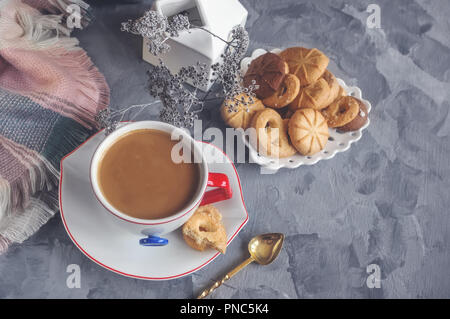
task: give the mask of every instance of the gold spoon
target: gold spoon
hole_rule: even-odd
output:
[[[254,261],[261,265],[267,265],[274,261],[278,255],[282,247],[284,239],[284,235],[280,233],[271,233],[259,235],[251,239],[248,245],[248,249],[250,254],[250,257],[232,270],[228,273],[220,280],[214,283],[210,288],[203,291],[196,299],[201,299],[207,296],[226,281],[228,280],[245,267]]]

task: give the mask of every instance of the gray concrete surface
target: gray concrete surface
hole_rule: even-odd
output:
[[[126,278],[103,269],[86,258],[70,241],[58,215],[29,240],[0,257],[0,298],[191,298],[246,257],[246,244],[251,237],[261,232],[283,232],[287,235],[285,248],[276,262],[264,268],[253,264],[215,292],[214,298],[450,298],[450,169],[449,165],[450,149],[450,23],[450,3],[446,0],[358,1],[326,0],[241,0],[250,13],[247,25],[251,40],[251,49],[302,45],[319,48],[331,57],[330,69],[350,84],[358,85],[366,98],[372,102],[371,124],[361,140],[348,151],[311,167],[301,167],[295,170],[282,170],[275,175],[260,175],[258,166],[251,164],[237,164],[250,217],[249,223],[232,243],[227,253],[197,273],[177,280],[161,282],[150,282]],[[104,74],[112,90],[112,104],[114,108],[151,101],[145,89],[147,64],[140,59],[140,39],[119,31],[120,21],[139,16],[152,2],[126,4],[99,1],[93,2],[96,20],[88,29],[76,33],[83,46]],[[377,3],[381,8],[381,29],[366,28],[367,8],[370,3]],[[81,268],[81,289],[67,289],[67,264],[79,264]],[[366,283],[369,264],[379,265],[381,272],[381,288],[370,289]],[[217,111],[218,105],[213,105],[201,114],[207,126],[224,127]],[[158,108],[140,114],[141,119],[157,118]]]

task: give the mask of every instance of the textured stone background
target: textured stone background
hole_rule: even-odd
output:
[[[330,298],[411,298],[450,297],[450,195],[449,143],[450,125],[449,104],[450,98],[450,5],[448,0],[380,0],[382,29],[366,29],[367,6],[376,1],[366,0],[349,1],[285,0],[241,0],[250,13],[247,25],[251,40],[251,49],[302,45],[319,48],[331,57],[331,70],[348,83],[361,87],[365,97],[372,102],[371,124],[361,140],[347,152],[313,166],[281,171],[275,176],[260,175],[257,165],[243,164],[237,166],[251,220],[230,246],[226,256],[221,256],[201,271],[181,279],[163,282],[149,282],[125,278],[103,269],[86,258],[72,243],[66,234],[59,216],[55,217],[33,237],[22,245],[13,247],[6,255],[0,256],[0,298],[190,298],[246,257],[246,244],[251,237],[262,232],[283,232],[287,235],[285,248],[276,262],[264,268],[253,264],[214,293],[217,298]],[[121,20],[138,17],[150,3],[124,4],[97,1],[95,7],[96,21],[87,29],[76,34],[111,86],[113,107],[149,102],[150,97],[145,90],[147,64],[140,60],[140,39],[118,31]],[[81,289],[67,289],[66,284],[66,266],[73,263],[80,264],[82,273]],[[369,289],[366,285],[366,266],[373,263],[381,266],[382,280],[380,289]],[[201,115],[208,125],[223,126],[215,105]],[[155,109],[139,117],[144,119],[155,118],[159,111]]]

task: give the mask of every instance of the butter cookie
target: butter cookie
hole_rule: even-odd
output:
[[[270,107],[278,109],[286,106],[294,100],[298,94],[300,89],[300,81],[296,76],[288,73],[285,77],[284,81],[276,93],[271,96],[267,98],[263,99],[263,104]]]
[[[341,127],[351,122],[358,114],[360,108],[358,100],[356,98],[349,96],[345,96],[332,103],[328,108],[322,110],[322,114],[327,120],[328,126],[332,128]]]
[[[287,132],[289,120],[283,120],[278,112],[269,108],[260,111],[253,117],[252,126],[256,130],[257,142],[257,148],[259,153],[266,156],[281,158],[289,157],[293,155],[297,152],[291,143]]]
[[[288,130],[291,141],[294,146],[298,151],[300,153],[305,156],[310,156],[315,154],[324,149],[328,140],[329,134],[327,122],[320,112],[311,108],[307,108],[305,109],[300,109],[296,111],[289,121],[289,126]]]
[[[249,103],[250,97],[246,94],[239,94],[233,98],[233,100],[225,100],[221,107],[221,115],[226,124],[231,127],[236,128],[240,128],[247,129],[250,125],[253,116],[256,112],[265,108],[264,104],[257,98],[253,96],[253,103]],[[238,103],[234,100],[244,101],[250,104],[245,105]]]
[[[321,77],[319,80],[310,85],[306,87],[301,89],[299,94],[289,106],[290,109],[294,111],[298,109],[305,108],[312,108],[318,110],[326,107],[329,99],[330,93],[330,88],[326,80]]]
[[[207,205],[205,206],[200,206],[186,223],[182,227],[183,238],[188,245],[194,249],[202,251],[209,247],[217,250],[222,253],[226,253],[227,239],[226,231],[222,221],[222,216],[218,210],[218,209],[211,205]]]
[[[368,111],[366,105],[360,100],[355,98],[359,105],[359,111],[357,115],[352,121],[345,125],[341,127],[339,127],[339,130],[345,132],[354,131],[358,130],[366,124],[368,120]]]
[[[289,70],[287,63],[281,59],[278,55],[269,52],[264,54],[252,61],[245,75],[243,81],[245,87],[248,87],[254,83],[260,87],[254,91],[258,98],[264,99],[276,93],[283,82],[285,77]]]
[[[328,83],[329,89],[329,95],[327,101],[324,103],[326,108],[328,106],[335,101],[338,97],[340,92],[340,88],[341,88],[335,76],[330,71],[326,70],[323,75],[322,78]]]
[[[301,47],[293,47],[284,50],[280,53],[280,57],[287,62],[289,69],[289,73],[296,75],[300,80],[302,87],[307,86],[317,81],[323,74],[329,63],[329,58],[318,49],[309,49]]]

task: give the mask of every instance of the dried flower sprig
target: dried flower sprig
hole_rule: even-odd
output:
[[[240,71],[240,62],[244,56],[249,46],[249,39],[247,31],[240,25],[236,26],[231,32],[228,39],[224,39],[200,26],[194,26],[190,22],[187,14],[179,14],[169,19],[155,11],[151,10],[145,13],[143,17],[122,23],[122,31],[140,35],[147,39],[150,53],[156,56],[169,51],[170,47],[166,42],[169,38],[179,36],[181,31],[188,31],[194,28],[207,32],[226,43],[225,49],[220,61],[211,66],[213,76],[211,89],[204,93],[199,91],[197,87],[206,87],[208,83],[208,76],[210,71],[206,69],[206,65],[198,64],[181,68],[176,74],[172,74],[168,68],[161,60],[159,66],[154,66],[148,74],[149,78],[149,91],[152,96],[159,99],[163,106],[160,114],[161,120],[182,127],[191,127],[206,103],[219,98],[225,98],[229,113],[242,108],[248,111],[248,105],[254,102],[254,91],[259,87],[254,83],[248,87],[243,87]],[[218,85],[222,87],[211,99],[214,88]],[[248,99],[235,97],[243,94],[247,95]],[[194,87],[188,87],[185,83],[191,83]]]
[[[97,113],[95,117],[96,122],[97,122],[100,129],[105,129],[105,134],[108,135],[114,131],[116,129],[119,122],[114,120],[112,116],[111,117],[111,112],[109,108],[105,108]]]
[[[203,107],[204,101],[199,98],[197,87],[194,89],[187,87],[185,83],[189,81],[196,86],[202,86],[206,85],[208,80],[207,75],[206,65],[199,63],[194,66],[183,67],[175,74],[171,73],[164,63],[160,60],[160,66],[155,66],[148,72],[149,80],[149,91],[152,96],[160,99],[163,105],[160,115],[161,119],[164,121],[180,127],[192,127],[198,116],[195,110]]]
[[[122,23],[121,30],[132,33],[133,34],[140,35],[145,38],[149,39],[148,44],[150,52],[154,55],[158,55],[162,53],[165,53],[170,50],[170,46],[166,42],[171,37],[175,37],[179,36],[179,32],[183,30],[188,30],[191,25],[187,16],[183,14],[176,15],[170,19],[163,15],[162,15],[155,11],[149,10],[141,17],[134,21],[130,20]]]
[[[212,65],[213,75],[216,77],[215,82],[221,84],[223,97],[225,98],[227,107],[229,112],[235,112],[242,107],[248,111],[248,105],[254,103],[255,94],[253,93],[258,87],[255,82],[248,87],[243,87],[240,71],[240,63],[242,59],[247,51],[249,44],[249,37],[247,31],[242,26],[238,25],[231,32],[230,39],[224,52],[221,56],[222,61]],[[237,100],[235,97],[243,94],[247,95],[248,99],[242,98]]]
[[[103,109],[96,114],[95,119],[100,129],[105,129],[105,134],[108,135],[114,131],[117,127],[120,122],[124,120],[125,116],[130,110],[135,109],[139,110],[128,120],[132,120],[135,118],[145,109],[156,104],[160,104],[162,101],[154,101],[149,103],[143,104],[132,105],[115,111],[111,111],[110,108]]]

